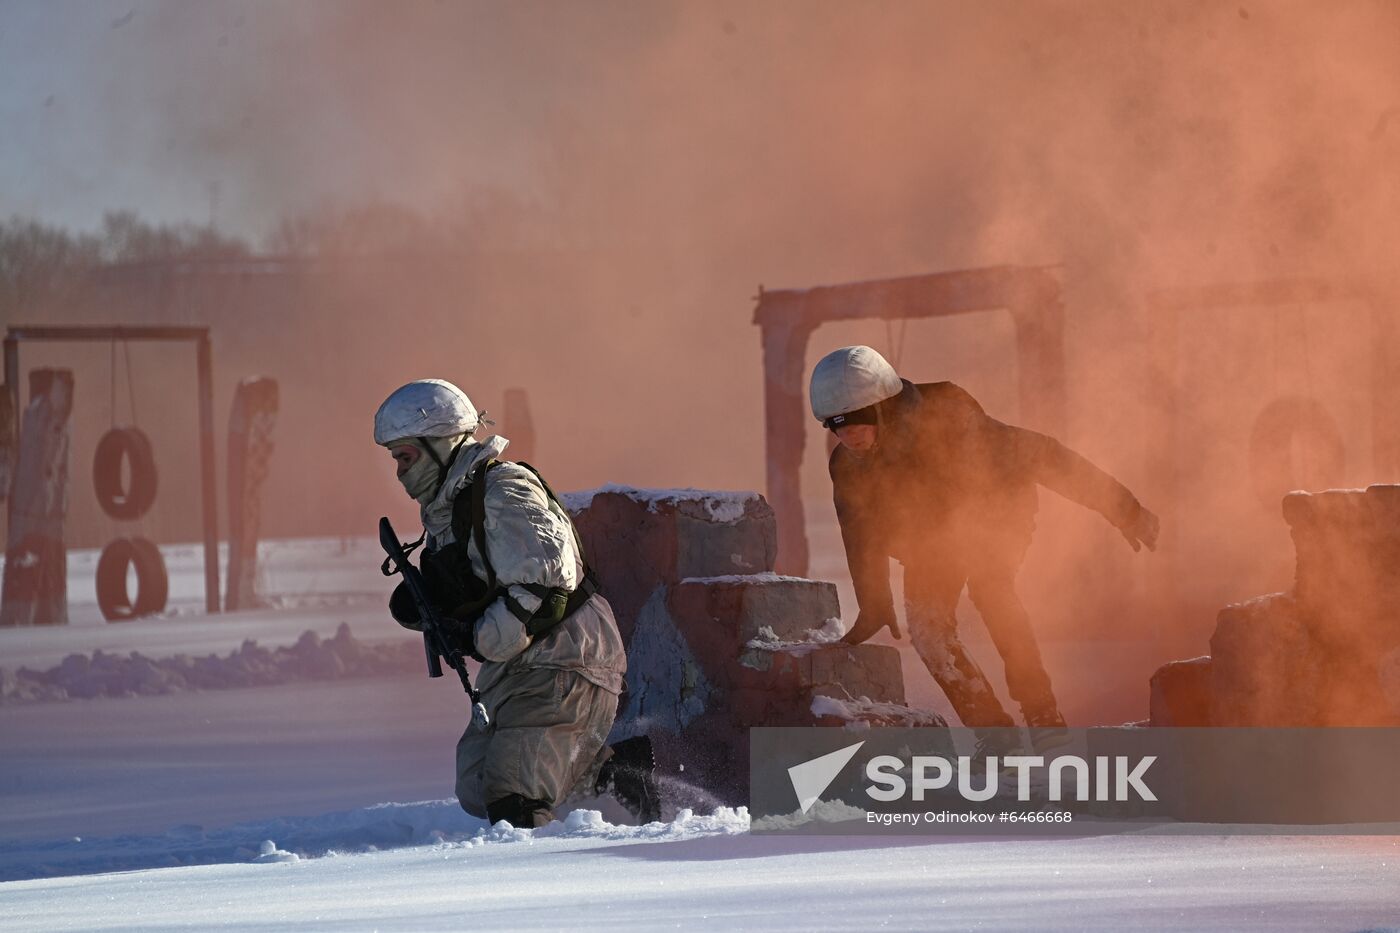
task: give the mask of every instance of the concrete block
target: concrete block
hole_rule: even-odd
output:
[[[609,485],[590,492],[565,494],[562,498],[579,531],[589,561],[599,578],[602,591],[612,605],[625,641],[629,644],[639,611],[658,586],[678,583],[687,578],[771,572],[776,553],[776,521],[772,510],[759,493],[641,489]]]
[[[1178,727],[1206,726],[1211,724],[1211,658],[1206,656],[1188,660],[1171,662],[1158,669],[1151,678],[1150,709],[1150,721],[1153,726]]]
[[[1227,607],[1220,612],[1211,642],[1211,675],[1210,722],[1216,726],[1240,726],[1303,727],[1319,723],[1321,651],[1300,618],[1295,601],[1287,594],[1274,594]]]
[[[829,619],[841,615],[835,584],[767,573],[754,575],[689,578],[670,589],[668,603],[673,619],[687,632],[694,626],[719,626],[732,635],[734,648],[741,649],[753,640],[771,638],[781,641],[805,641]]]
[[[1293,493],[1284,498],[1283,514],[1290,527],[1297,555],[1294,594],[1302,619],[1320,643],[1336,653],[1383,654],[1400,646],[1400,485],[1373,485],[1364,490],[1334,490],[1318,493]]]

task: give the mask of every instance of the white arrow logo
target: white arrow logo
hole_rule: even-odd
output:
[[[864,743],[863,741],[791,767],[788,772],[803,814],[811,808]]]

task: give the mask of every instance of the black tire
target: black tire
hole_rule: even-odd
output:
[[[137,557],[136,563],[138,583],[135,611],[135,615],[140,616],[158,613],[166,609],[169,587],[168,574],[162,555],[154,542],[142,537],[133,537],[129,539],[135,548]]]
[[[95,490],[99,503],[106,514],[115,519],[130,520],[138,519],[148,511],[155,499],[157,491],[157,475],[152,446],[147,435],[138,428],[132,427],[111,428],[100,440],[94,453],[93,473]],[[123,488],[122,465],[124,460],[129,463],[130,479],[129,488]]]
[[[165,608],[168,597],[168,577],[163,558],[155,544],[146,538],[116,538],[105,547],[99,559],[96,572],[97,601],[104,618],[110,622],[125,621],[160,612]],[[137,593],[134,602],[126,589],[127,568],[134,564],[137,575]]]
[[[1259,502],[1276,515],[1283,495],[1294,489],[1315,491],[1340,485],[1345,481],[1346,457],[1345,441],[1336,422],[1322,405],[1314,399],[1298,396],[1287,396],[1273,399],[1257,416],[1249,441],[1249,462],[1252,483]],[[1296,462],[1299,454],[1304,462]]]

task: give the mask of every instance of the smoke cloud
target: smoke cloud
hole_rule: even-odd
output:
[[[1370,458],[1369,317],[1356,303],[1182,311],[1176,374],[1155,373],[1151,294],[1166,289],[1285,276],[1371,282],[1394,296],[1393,257],[1400,226],[1400,8],[1385,2],[1110,3],[716,2],[688,3],[145,3],[61,8],[49,15],[7,6],[6,49],[26,43],[25,30],[53,31],[75,72],[51,105],[7,105],[44,132],[5,141],[21,159],[46,163],[13,204],[36,214],[75,191],[94,204],[116,191],[160,217],[179,213],[264,238],[286,218],[373,204],[398,205],[450,232],[445,244],[365,260],[328,256],[275,285],[220,285],[187,315],[215,326],[221,413],[237,377],[259,371],[283,380],[283,410],[265,533],[364,533],[397,489],[368,432],[373,407],[397,384],[425,375],[454,379],[490,409],[511,385],[529,388],[543,467],[562,489],[607,483],[763,488],[762,372],[751,299],[758,287],[796,287],[995,264],[1057,264],[1066,289],[1071,445],[1119,477],[1170,524],[1192,618],[1171,623],[1198,645],[1215,606],[1288,585],[1290,546],[1277,509],[1261,505],[1249,479],[1248,436],[1262,405],[1281,394],[1317,399],[1336,421],[1349,453],[1332,486],[1400,479]],[[1100,519],[1044,497],[1040,534],[1023,581],[1038,624],[1063,633],[1138,629],[1152,581]],[[886,351],[913,381],[958,380],[997,418],[1018,420],[1010,323],[995,310],[955,320],[828,326],[814,335],[808,365],[834,346],[864,342]],[[1151,412],[1163,377],[1182,383],[1181,500],[1163,503],[1156,469],[1164,427]],[[828,490],[821,432],[813,424],[803,482],[819,524]],[[1112,608],[1084,594],[1119,571],[1132,587]],[[45,66],[31,50],[21,66],[24,93],[45,94]],[[77,311],[6,310],[7,315],[73,320]]]

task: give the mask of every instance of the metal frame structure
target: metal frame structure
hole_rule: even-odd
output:
[[[191,341],[195,343],[198,391],[199,432],[206,601],[206,609],[210,614],[220,611],[220,591],[218,555],[216,481],[215,476],[211,345],[209,327],[103,326],[11,326],[7,330],[3,345],[5,385],[9,391],[17,419],[20,412],[19,345],[23,342]]]
[[[1369,376],[1372,411],[1372,471],[1383,476],[1400,470],[1400,415],[1391,401],[1400,395],[1400,331],[1393,310],[1393,300],[1379,289],[1360,281],[1311,278],[1283,278],[1153,290],[1145,296],[1151,329],[1153,392],[1149,396],[1162,426],[1160,446],[1149,451],[1148,473],[1164,504],[1162,560],[1165,565],[1161,577],[1168,587],[1153,596],[1159,605],[1171,606],[1179,617],[1179,549],[1174,546],[1182,484],[1180,456],[1184,420],[1180,408],[1180,322],[1183,315],[1219,314],[1233,308],[1271,308],[1345,301],[1362,303],[1369,310],[1371,356]]]
[[[800,488],[800,469],[805,443],[805,359],[808,340],[819,324],[837,320],[928,318],[1005,308],[1015,324],[1022,422],[1041,430],[1062,435],[1067,419],[1063,308],[1059,277],[1048,267],[1001,266],[794,290],[759,291],[753,322],[761,328],[765,381],[766,450],[766,489],[778,520],[778,571],[804,576],[809,558]]]

